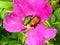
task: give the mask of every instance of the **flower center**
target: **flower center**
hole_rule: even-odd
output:
[[[29,24],[29,27],[33,27],[38,26],[36,25],[40,22],[40,18],[37,16],[32,17],[34,16],[28,16],[24,19],[23,24],[24,26],[28,26]]]

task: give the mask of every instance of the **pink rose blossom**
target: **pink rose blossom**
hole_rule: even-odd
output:
[[[28,30],[28,28],[27,27],[23,25],[23,22],[26,17],[30,15],[33,17],[35,16],[39,17],[39,21],[40,20],[36,27],[32,28],[28,34],[28,35],[25,42],[27,45],[43,45],[44,41],[48,39],[53,39],[56,35],[56,31],[57,33],[56,29],[52,28],[47,28],[44,24],[43,26],[43,22],[46,20],[50,20],[49,19],[52,13],[52,8],[50,4],[45,0],[13,0],[13,12],[8,13],[6,18],[5,19],[4,18],[3,25],[6,30],[6,31],[11,32],[24,32]]]

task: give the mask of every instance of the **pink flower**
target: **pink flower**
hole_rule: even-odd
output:
[[[47,27],[42,24],[41,24],[34,29],[29,32],[27,38],[25,42],[27,45],[43,45],[46,40],[49,39],[53,39],[56,35],[56,31],[57,33],[56,29],[52,28],[54,29],[50,28],[45,28]]]
[[[25,22],[23,21],[26,21],[26,17],[27,19],[30,15],[31,20],[29,20],[28,25],[32,27],[33,27],[28,34],[27,38],[25,42],[27,45],[43,45],[43,44],[45,40],[54,38],[56,35],[56,31],[57,33],[56,29],[48,28],[43,25],[43,23],[44,21],[49,19],[51,15],[52,11],[52,8],[48,2],[45,1],[47,0],[14,0],[13,3],[13,10],[14,8],[13,12],[8,13],[6,18],[4,19],[3,24],[3,25],[6,30],[6,31],[11,32],[23,32],[27,31],[28,27],[24,25]]]
[[[46,20],[48,20],[51,15],[52,11],[52,8],[48,2],[45,1],[47,0],[14,0],[13,3],[13,9],[14,9],[12,13],[11,11],[8,15],[7,13],[7,17],[4,19],[3,24],[3,25],[6,30],[6,31],[11,32],[21,32],[22,31],[23,32],[27,30],[27,27],[23,25],[23,22],[25,18],[26,17],[30,15],[33,17],[35,16],[39,17],[40,22],[39,23],[38,25],[36,26],[40,25],[40,23],[44,22]]]

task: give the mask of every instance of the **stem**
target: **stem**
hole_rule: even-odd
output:
[[[45,20],[44,25],[46,25],[46,26],[51,28],[51,26],[47,20],[46,22]]]

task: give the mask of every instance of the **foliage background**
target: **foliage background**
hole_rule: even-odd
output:
[[[25,39],[25,38],[24,34],[19,32],[17,33],[10,33],[6,31],[5,30],[3,27],[3,20],[6,15],[6,12],[9,12],[13,10],[12,1],[13,0],[0,0],[0,45],[26,45],[24,41]],[[53,39],[49,41],[50,43],[50,45],[60,45],[60,0],[46,0],[49,1],[52,6],[53,10],[53,12],[51,18],[46,22],[45,23],[46,25],[50,25],[50,27],[58,29],[57,30],[57,34],[55,38],[56,39]]]

